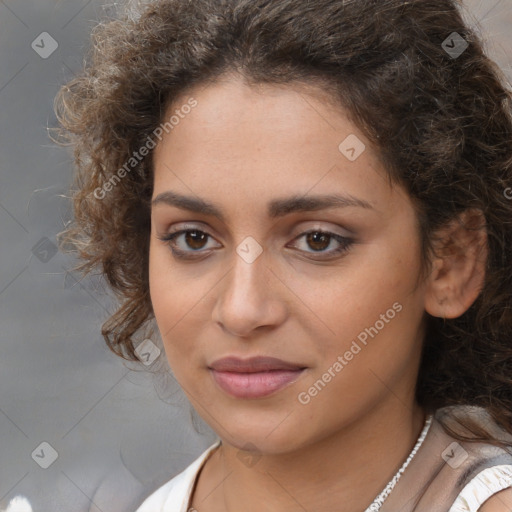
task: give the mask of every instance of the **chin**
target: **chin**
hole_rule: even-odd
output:
[[[294,451],[304,445],[304,440],[295,438],[292,432],[285,429],[278,433],[277,430],[256,428],[252,427],[242,430],[238,429],[235,431],[231,430],[229,437],[224,438],[226,443],[238,449],[255,455],[260,454],[272,455],[283,454]],[[269,431],[273,433],[268,435]]]

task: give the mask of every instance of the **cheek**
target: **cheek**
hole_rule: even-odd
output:
[[[174,291],[174,287],[171,281],[171,273],[166,270],[168,263],[163,255],[160,247],[155,248],[151,241],[149,253],[149,284],[150,298],[158,325],[162,328],[161,324],[173,315],[173,304],[171,291]]]
[[[168,326],[173,325],[192,307],[197,294],[195,291],[194,280],[187,277],[187,273],[182,271],[176,264],[169,249],[164,246],[160,246],[154,241],[150,246],[149,261],[149,281],[150,295],[157,322],[164,323]]]
[[[158,327],[167,352],[169,341],[176,338],[175,333],[180,327],[180,320],[191,310],[193,301],[191,295],[191,288],[179,278],[178,273],[172,267],[171,257],[165,248],[155,247],[157,248],[150,248],[149,267],[149,281],[150,297]]]
[[[396,243],[368,246],[364,258],[347,258],[346,265],[341,266],[320,282],[316,282],[314,287],[306,277],[296,276],[293,288],[295,293],[308,306],[304,309],[302,328],[310,331],[311,339],[318,340],[318,353],[324,359],[335,361],[338,355],[342,355],[351,348],[353,341],[357,341],[362,349],[353,359],[379,365],[398,355],[395,351],[407,353],[413,344],[423,312],[421,289],[414,291],[419,268],[419,257],[411,243],[408,252],[397,255]],[[393,351],[386,350],[392,345]]]
[[[198,349],[196,340],[199,339],[198,333],[204,328],[204,322],[208,319],[207,310],[210,306],[208,300],[208,291],[211,287],[195,273],[192,267],[178,266],[173,263],[172,256],[166,248],[150,248],[149,267],[149,278],[150,298],[154,311],[155,317],[169,362],[172,366],[176,365],[178,360],[191,355]]]

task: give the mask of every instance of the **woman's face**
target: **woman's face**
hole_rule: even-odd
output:
[[[180,114],[154,151],[155,178],[152,211],[149,272],[151,301],[171,369],[196,410],[224,441],[241,448],[249,443],[268,453],[285,452],[327,438],[372,411],[404,412],[413,405],[423,331],[425,285],[416,286],[420,270],[419,232],[412,204],[404,190],[388,185],[383,168],[364,135],[338,110],[301,88],[265,86],[253,90],[236,79],[225,79],[213,85],[195,89],[175,103],[167,118],[178,109]],[[259,356],[276,357],[303,370],[247,373],[215,372],[210,368],[214,362],[229,355],[243,359]],[[159,238],[188,229],[168,242]],[[340,198],[338,203],[326,199],[335,196]]]

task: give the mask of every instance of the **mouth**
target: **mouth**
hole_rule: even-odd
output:
[[[282,389],[296,381],[300,377],[307,367],[270,357],[256,357],[244,360],[236,357],[228,357],[216,361],[208,367],[213,379],[222,390],[231,396],[245,399],[266,397]]]

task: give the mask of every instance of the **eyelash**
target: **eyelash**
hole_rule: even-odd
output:
[[[302,251],[308,254],[328,254],[330,258],[314,258],[312,259],[326,260],[343,253],[347,253],[353,245],[354,241],[352,238],[345,237],[331,232],[317,229],[312,229],[301,234],[293,240],[299,239],[309,234],[317,233],[328,236],[332,239],[336,240],[340,245],[337,249],[329,251]],[[206,235],[207,237],[212,238],[209,234],[201,230],[193,228],[183,229],[157,238],[162,241],[166,242],[174,256],[179,259],[188,260],[198,259],[198,256],[191,256],[191,252],[198,254],[209,250],[201,250],[184,251],[175,247],[175,239],[182,234],[193,232]]]

